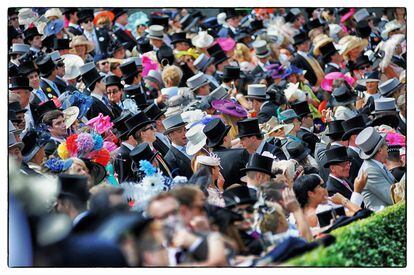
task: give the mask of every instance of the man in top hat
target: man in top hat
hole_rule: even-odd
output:
[[[224,186],[223,188],[225,189],[232,184],[240,182],[240,176],[245,176],[241,174],[241,169],[245,168],[247,163],[249,159],[249,153],[244,149],[239,148],[235,149],[231,149],[231,140],[229,134],[231,126],[224,124],[221,119],[215,118],[208,123],[204,128],[203,131],[207,138],[207,145],[213,153],[217,154],[221,161],[221,172],[225,180]]]
[[[357,99],[357,94],[354,92],[352,87],[345,82],[345,83],[335,89],[331,94],[332,98],[332,104],[335,108],[334,116],[336,120],[337,119],[346,120],[359,114],[355,107],[355,103]]]
[[[277,111],[278,107],[274,103],[269,100],[269,96],[266,93],[266,85],[260,84],[252,84],[248,86],[248,90],[246,98],[251,102],[254,110],[257,114],[258,119],[258,123],[261,124],[265,123],[273,116],[277,117]]]
[[[324,74],[323,70],[318,62],[314,57],[309,54],[310,46],[310,42],[308,37],[306,33],[301,32],[293,37],[294,41],[294,45],[297,51],[294,55],[293,59],[291,60],[291,64],[306,71],[305,78],[309,81],[310,85],[315,86],[319,86],[323,80]]]
[[[128,16],[127,11],[121,8],[114,8],[113,10],[114,16],[115,14],[114,21],[114,33],[117,38],[121,43],[126,44],[126,49],[127,49],[132,52],[133,48],[135,47],[137,42],[130,31],[126,29],[126,25],[128,24]]]
[[[366,185],[362,192],[364,199],[365,206],[370,209],[376,211],[393,204],[393,201],[391,197],[391,185],[395,183],[395,179],[389,170],[385,166],[388,154],[388,147],[384,136],[379,134],[373,127],[367,127],[358,134],[355,143],[361,149],[359,155],[364,161],[360,169],[359,174],[360,175],[364,172],[368,173],[368,177]]]
[[[223,76],[224,67],[229,64],[228,58],[226,54],[221,47],[220,44],[216,43],[218,44],[214,44],[208,48],[207,47],[207,51],[211,58],[214,58],[213,64],[215,65],[216,71],[213,75],[214,78],[219,79],[222,74]]]
[[[26,129],[31,127],[34,126],[34,121],[32,113],[32,109],[30,106],[30,98],[32,94],[31,92],[33,88],[29,86],[29,81],[27,77],[24,77],[18,76],[16,77],[11,77],[8,89],[10,90],[12,94],[16,96],[19,101],[20,105],[22,108],[28,110],[25,114],[25,121]]]
[[[121,78],[118,77],[114,75],[110,75],[105,78],[106,93],[108,97],[110,105],[115,117],[119,117],[121,114],[123,110],[122,95],[123,97],[123,87],[124,87],[121,83]]]
[[[53,61],[50,55],[46,55],[41,59],[36,61],[36,64],[40,72],[40,87],[49,100],[54,98],[58,98],[64,91],[60,91],[58,86],[54,82],[56,79],[58,71],[56,65]]]
[[[343,59],[342,55],[340,55],[332,41],[330,41],[325,44],[320,46],[319,49],[322,59],[325,65],[325,68],[324,73],[327,74],[333,72],[340,72],[342,71]]]
[[[171,145],[171,144],[168,138],[164,135],[165,129],[165,128],[162,122],[165,118],[165,114],[166,110],[162,110],[154,103],[150,105],[144,110],[145,115],[154,122],[155,131],[155,135],[156,139],[153,143],[154,148],[164,157],[168,152]]]
[[[162,122],[165,128],[164,134],[167,135],[171,142],[171,146],[168,152],[165,156],[165,160],[170,168],[173,176],[179,175],[187,177],[189,180],[193,174],[191,167],[191,157],[186,153],[186,149],[187,139],[185,135],[186,133],[185,123],[182,119],[180,114],[176,114],[166,118]]]
[[[52,59],[56,65],[57,73],[56,72],[56,77],[53,81],[56,85],[61,93],[63,93],[67,90],[67,86],[68,86],[66,82],[63,78],[65,74],[65,63],[62,61],[64,60],[60,55],[59,51],[52,51],[54,52],[50,53]]]
[[[269,157],[260,155],[260,154],[255,153],[250,156],[249,161],[246,166],[247,167],[241,170],[246,173],[246,177],[247,187],[253,190],[257,197],[259,196],[259,189],[260,185],[270,181],[270,180],[273,175],[272,170],[272,166],[274,159]]]
[[[160,25],[152,25],[145,31],[148,33],[147,38],[149,38],[149,41],[155,51],[159,50],[163,46],[168,46],[164,41],[165,36],[164,35],[164,27]]]
[[[319,138],[313,133],[313,126],[314,128],[313,120],[313,116],[310,111],[309,106],[307,101],[302,101],[304,102],[299,102],[291,105],[292,109],[295,110],[296,114],[299,116],[301,124],[300,129],[296,134],[296,136],[305,142],[313,155],[315,151],[315,147],[316,143],[320,142]]]
[[[374,105],[375,103],[375,110],[370,114],[372,114],[374,118],[372,121],[372,126],[376,126],[387,125],[394,129],[398,129],[399,121],[398,112],[396,108],[395,99],[393,98],[381,98],[376,100],[375,99]]]
[[[234,38],[237,32],[238,26],[239,28],[240,22],[239,17],[234,8],[228,8],[230,9],[226,9],[225,14],[226,12],[225,22],[226,20],[226,25],[223,25],[223,26],[218,33],[218,36],[221,37],[225,38],[229,37]]]
[[[54,42],[53,49],[59,52],[60,56],[61,55],[69,54],[70,46],[70,40],[65,38],[61,39],[55,39]]]
[[[88,178],[84,176],[64,174],[59,174],[59,180],[61,188],[57,200],[56,211],[63,214],[67,215],[72,221],[73,226],[75,226],[88,214],[87,209],[87,202],[89,198],[90,194],[87,187]]]
[[[24,35],[24,41],[25,43],[30,45],[30,50],[36,53],[40,52],[42,48],[42,36],[38,31],[38,30],[35,26],[27,28],[23,33]]]
[[[103,80],[103,76],[100,75],[97,70],[93,63],[88,63],[80,68],[82,80],[89,91],[91,91],[91,95],[93,102],[86,115],[87,119],[91,119],[97,116],[101,113],[105,116],[109,115],[112,121],[115,117],[106,94],[106,89],[105,84]]]
[[[79,10],[76,8],[63,8],[62,11],[62,13],[65,17],[69,23],[67,29],[67,31],[71,33],[76,36],[84,34],[82,29],[78,24],[78,14]]]
[[[298,30],[299,30],[303,27],[306,22],[305,17],[302,11],[298,8],[291,8],[285,17],[285,22],[288,22],[292,24],[292,27]]]
[[[202,98],[209,95],[210,93],[210,80],[201,72],[187,79],[187,87],[190,89],[188,90],[194,93],[194,94],[200,98]]]
[[[394,98],[396,101],[400,95],[406,92],[405,85],[398,80],[398,79],[394,77],[385,81],[378,86],[379,92],[381,95],[381,97]]]
[[[23,135],[22,141],[24,144],[23,151],[22,149],[23,163],[28,167],[25,171],[29,173],[29,175],[39,176],[43,175],[41,166],[44,160],[45,156],[45,147],[50,137],[50,133],[44,133],[34,129],[30,129]]]
[[[239,67],[227,65],[225,67],[224,65],[223,73],[221,76],[221,78],[222,82],[220,86],[226,89],[226,91],[230,91],[234,89],[237,87],[236,82],[241,76],[240,71],[240,67]]]
[[[266,41],[264,40],[258,40],[253,42],[252,47],[254,48],[256,57],[258,58],[258,66],[260,66],[263,71],[267,71],[267,68],[265,68],[271,64],[272,64],[269,59],[271,53],[270,49],[269,49]]]
[[[171,37],[171,43],[176,51],[186,51],[190,49],[191,45],[191,40],[187,38],[186,37],[186,32],[180,32],[176,33],[173,33]]]

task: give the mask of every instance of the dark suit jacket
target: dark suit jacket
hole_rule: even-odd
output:
[[[66,29],[69,31],[69,32],[76,36],[82,35],[83,33],[84,32],[80,30],[75,28],[76,27],[70,26]]]
[[[46,157],[50,157],[48,156],[53,155],[57,152],[57,149],[60,144],[59,142],[53,139],[50,139],[45,146],[45,149]]]
[[[91,119],[99,115],[99,113],[101,113],[105,116],[110,116],[111,120],[112,121],[115,117],[111,109],[98,99],[92,96],[93,102],[90,108],[86,114],[87,119]]]
[[[260,111],[258,114],[258,120],[259,124],[262,124],[268,121],[273,116],[278,117],[277,110],[278,106],[273,103],[269,101],[265,101],[267,102],[264,102]]]
[[[224,189],[225,189],[232,184],[236,183],[240,183],[240,178],[246,174],[239,171],[244,168],[249,160],[249,153],[244,149],[228,149],[224,147],[218,147],[213,149],[213,153],[217,154],[221,161],[221,168],[222,166],[221,172],[225,180]]]
[[[293,60],[292,58],[291,64],[295,65],[295,66],[304,70],[306,70],[305,78],[309,81],[309,82],[313,87],[317,82],[317,77],[313,69],[306,59],[302,56],[298,54],[295,54]]]
[[[123,30],[121,29],[117,29],[114,33],[114,34],[119,41],[124,44],[124,43],[126,44],[126,48],[130,51],[132,51],[132,50],[137,44],[136,40],[134,39]]]
[[[114,170],[118,175],[118,181],[119,183],[127,181],[133,180],[134,176],[133,171],[132,173],[131,165],[132,161],[129,155],[129,153],[132,151],[124,145],[122,144],[119,149],[115,158],[114,163]]]
[[[67,88],[67,86],[66,82],[61,79],[57,77],[55,77],[57,78],[53,81],[58,88],[61,94],[65,92]]]
[[[58,98],[59,96],[55,91],[47,82],[42,79],[40,79],[40,86],[41,90],[45,93],[48,98],[51,99],[51,97],[49,97],[49,94]]]
[[[324,72],[326,74],[334,72],[340,72],[341,70],[329,64],[327,64],[325,69]]]
[[[121,114],[123,110],[120,106],[114,103],[110,102],[110,104],[112,111],[114,115],[114,117],[119,117]]]
[[[96,36],[98,41],[99,47],[102,53],[106,53],[108,52],[108,48],[111,44],[112,42],[112,38],[110,34],[109,33],[108,29],[104,28],[95,28]]]
[[[349,199],[351,199],[352,193],[349,189],[345,187],[342,183],[330,176],[328,177],[327,186],[327,190],[330,197],[336,193],[339,193],[343,195],[345,197]],[[353,184],[348,181],[348,183],[351,189],[353,190]]]
[[[319,138],[313,133],[302,128],[297,132],[297,137],[307,143],[308,147],[311,151],[311,154],[314,155],[316,143],[320,142]]]
[[[348,157],[352,159],[350,161],[351,163],[349,179],[350,182],[354,183],[354,181],[358,175],[358,173],[363,162],[363,161],[359,156],[357,152],[356,152],[352,149],[348,147],[347,150]]]
[[[402,134],[405,136],[406,136],[406,122],[403,121],[399,115],[398,114],[399,124],[397,130]]]
[[[153,145],[156,150],[165,158],[165,157],[169,150],[169,147],[157,137],[156,136],[156,141],[153,142]]]
[[[171,172],[173,176],[174,177],[178,175],[187,177],[187,179],[190,179],[193,174],[193,172],[191,168],[191,160],[181,152],[173,146],[172,145],[164,158],[167,164],[171,169]]]

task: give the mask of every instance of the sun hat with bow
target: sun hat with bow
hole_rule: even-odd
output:
[[[203,155],[197,156],[196,160],[199,164],[203,164],[204,165],[216,167],[220,166],[220,159],[217,155],[212,153],[208,156]]]

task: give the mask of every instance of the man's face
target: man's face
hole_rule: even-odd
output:
[[[330,165],[332,166],[331,169],[332,171],[338,178],[345,179],[349,177],[350,168],[351,164],[350,161],[346,161],[346,162],[339,163],[334,165]]]
[[[229,25],[235,28],[237,28],[239,26],[240,22],[239,18],[237,17],[233,17],[227,20],[227,21]]]
[[[162,40],[150,38],[150,44],[154,46],[154,47],[159,49],[163,44],[163,41]]]
[[[65,137],[67,136],[67,132],[65,124],[65,121],[63,116],[60,116],[52,121],[52,126],[49,128],[50,130],[51,135],[57,137]]]
[[[82,29],[89,31],[89,32],[93,30],[93,20],[90,18],[88,18],[83,20],[85,21],[80,24]]]
[[[174,131],[172,131],[169,135],[170,138],[172,142],[179,146],[185,146],[187,142],[187,139],[185,135],[186,134],[186,130],[184,126],[183,126],[178,129]]]
[[[30,44],[32,47],[40,49],[42,46],[41,36],[35,36],[31,42]]]
[[[177,200],[173,197],[167,197],[165,198],[160,200],[154,201],[151,203],[148,209],[148,214],[155,219],[161,220],[165,220],[167,218],[172,215],[177,215],[178,211],[178,204]]]
[[[57,76],[62,77],[65,75],[65,64],[62,60],[62,62],[59,62],[56,67],[57,71]]]
[[[309,114],[305,115],[302,119],[302,125],[307,128],[311,128],[313,125],[313,118],[312,114]]]
[[[23,89],[16,89],[11,91],[14,92],[12,93],[18,94],[20,98],[20,102],[19,102],[22,107],[26,107],[29,103],[30,97],[30,91]]]
[[[179,42],[175,44],[175,49],[179,51],[187,51],[190,47],[188,43],[186,42]]]
[[[15,28],[19,28],[19,26],[18,15],[16,14],[14,14],[10,16],[9,19],[9,24]]]
[[[235,222],[236,227],[242,230],[246,231],[252,229],[254,222],[254,210],[253,205],[249,204],[244,204],[242,205],[237,205],[232,211],[239,214],[243,216],[243,220]]]
[[[117,18],[117,22],[122,25],[124,25],[128,24],[128,15],[129,14],[125,13],[123,14]]]
[[[155,142],[156,139],[155,134],[155,129],[153,125],[152,124],[145,126],[141,131],[141,137],[144,142],[152,143]]]
[[[370,81],[368,82],[367,80],[366,85],[366,87],[368,91],[377,91],[378,86],[378,82],[374,81]]]
[[[20,166],[22,162],[22,156],[20,148],[17,146],[11,147],[8,151],[9,156],[13,159],[14,159],[18,166]]]
[[[30,73],[28,76],[29,82],[29,86],[33,88],[34,89],[38,89],[39,87],[40,81],[39,77],[38,72],[35,71],[35,72]]]
[[[110,66],[109,61],[105,59],[106,60],[102,60],[98,62],[99,71],[106,73],[108,73],[110,70]]]
[[[107,86],[106,88],[106,92],[108,96],[109,101],[110,101],[116,104],[120,102],[122,97],[122,91],[119,86],[115,85],[111,86]]]
[[[25,120],[25,113],[21,112],[22,113],[16,113],[16,118],[20,120],[20,123],[18,123],[18,129],[24,130],[26,125]]]
[[[206,96],[209,95],[210,91],[210,86],[211,85],[207,84],[203,86],[198,89],[198,92],[197,90],[198,95],[202,96]]]

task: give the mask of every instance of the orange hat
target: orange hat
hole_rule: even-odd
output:
[[[110,11],[105,10],[103,11],[102,11],[96,14],[94,18],[93,22],[96,27],[98,20],[104,17],[105,17],[109,18],[110,22],[114,22],[113,21],[115,17],[115,15]]]

